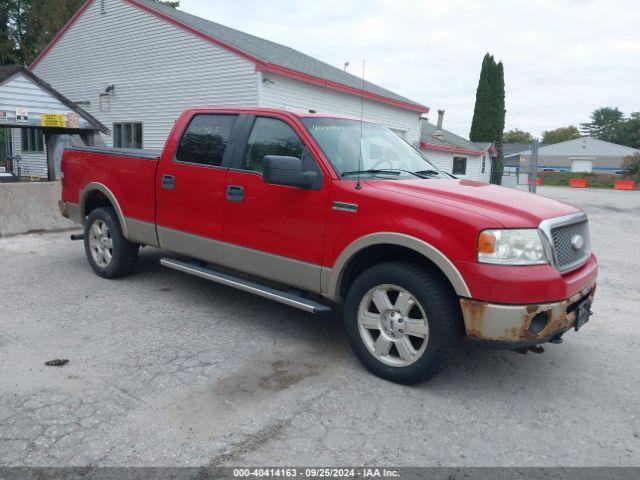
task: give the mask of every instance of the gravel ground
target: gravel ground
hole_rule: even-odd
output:
[[[592,321],[577,334],[568,334],[563,345],[549,345],[542,355],[465,348],[450,368],[432,382],[415,387],[403,387],[372,377],[352,356],[337,318],[317,317],[158,266],[159,251],[144,248],[137,275],[115,281],[101,280],[90,271],[80,242],[68,242],[68,233],[22,236],[0,240],[0,465],[56,466],[87,465],[346,465],[365,464],[419,466],[548,466],[640,465],[640,336],[637,319],[640,304],[640,193],[542,188],[539,193],[581,206],[590,214],[593,244],[602,264]],[[57,358],[70,359],[65,367],[46,367],[43,362]]]

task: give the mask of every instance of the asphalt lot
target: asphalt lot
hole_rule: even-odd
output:
[[[81,465],[310,465],[551,466],[640,465],[640,276],[640,192],[588,191],[541,187],[540,193],[580,206],[590,214],[593,245],[602,265],[592,321],[577,334],[568,334],[563,345],[549,345],[542,355],[465,348],[449,369],[430,383],[406,388],[376,378],[366,372],[351,353],[337,318],[320,318],[158,266],[159,251],[144,248],[138,274],[113,282],[95,277],[86,262],[81,242],[68,242],[68,232],[0,239],[0,465],[60,466]],[[45,367],[44,362],[58,357],[71,360],[65,367]]]

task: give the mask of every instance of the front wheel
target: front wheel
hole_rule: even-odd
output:
[[[138,258],[139,245],[128,241],[124,236],[117,216],[113,208],[107,207],[103,207],[93,210],[89,215],[85,223],[84,245],[87,258],[92,268],[97,275],[107,278],[114,278],[128,274],[134,269]]]
[[[361,274],[349,289],[345,302],[344,319],[349,341],[358,358],[368,370],[378,376],[400,384],[415,384],[429,379],[439,373],[456,349],[460,335],[461,320],[455,297],[439,277],[421,267],[406,262],[389,262],[372,267]]]

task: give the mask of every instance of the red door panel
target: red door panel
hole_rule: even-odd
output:
[[[230,170],[227,175],[227,185],[243,187],[245,200],[239,202],[226,201],[225,212],[224,242],[319,265],[322,260],[328,184],[320,190],[307,190],[299,188],[265,184],[260,174]]]

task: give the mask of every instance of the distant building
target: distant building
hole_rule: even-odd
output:
[[[626,157],[640,152],[639,150],[589,137],[580,138],[554,144],[540,146],[538,150],[538,169],[577,172],[597,172],[622,173],[622,163]],[[530,169],[531,153],[529,144],[526,149],[517,153],[512,153],[508,158],[505,153],[505,165],[517,166],[526,171]]]
[[[504,143],[502,151],[503,151],[504,163],[505,166],[514,167],[520,167],[520,157],[523,152],[529,150],[531,147],[531,143]],[[539,147],[545,146],[544,144],[540,144]]]
[[[476,180],[481,182],[490,183],[493,159],[497,157],[497,151],[490,142],[476,143],[443,129],[444,110],[438,110],[438,125],[430,124],[427,119],[422,118],[420,149],[424,156],[437,167],[460,178]]]

